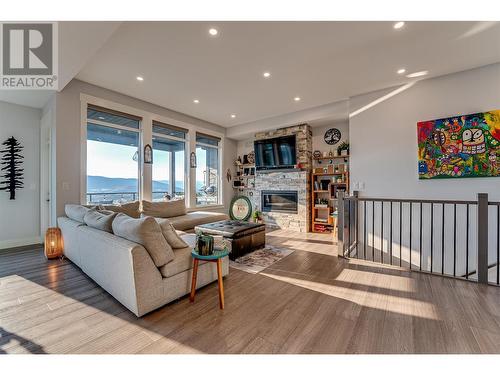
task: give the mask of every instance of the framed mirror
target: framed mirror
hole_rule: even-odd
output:
[[[230,204],[229,214],[231,219],[234,220],[247,221],[251,217],[252,211],[252,205],[248,197],[244,196],[238,196],[233,198]]]

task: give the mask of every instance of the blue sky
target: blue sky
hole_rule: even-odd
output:
[[[87,175],[100,176],[116,178],[137,178],[138,174],[137,162],[132,159],[138,147],[87,140]],[[155,150],[153,157],[153,179],[157,181],[162,180],[169,180],[169,157],[168,152]],[[181,156],[183,152],[176,152],[176,173],[175,177],[176,181],[184,181],[184,161]],[[206,165],[206,151],[197,148],[196,152],[198,167]],[[203,182],[204,176],[202,168],[197,168],[196,175],[197,181]]]

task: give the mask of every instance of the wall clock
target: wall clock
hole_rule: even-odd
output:
[[[335,128],[331,128],[325,132],[324,139],[325,142],[330,145],[333,145],[339,142],[341,138],[341,133],[339,129]]]
[[[252,206],[250,201],[248,197],[244,196],[239,196],[233,198],[231,202],[230,207],[229,213],[232,220],[237,220],[246,221],[250,218],[252,211]]]

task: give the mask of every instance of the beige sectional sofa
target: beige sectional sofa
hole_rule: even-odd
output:
[[[185,205],[184,200],[176,200],[178,201],[158,202],[152,202],[142,201],[142,205],[138,201],[124,204],[120,206],[99,206],[103,209],[118,212],[122,212],[132,217],[137,218],[144,216],[150,216],[158,218],[168,218],[177,230],[188,232],[192,232],[195,226],[228,219],[228,215],[221,213],[205,211],[201,211],[187,212]]]
[[[195,240],[195,235],[177,231],[177,235],[187,246],[180,248],[171,248],[169,244],[165,245],[173,254],[173,258],[160,266],[157,260],[153,260],[151,249],[147,249],[145,245],[120,236],[108,231],[108,227],[100,224],[95,227],[88,226],[82,218],[90,211],[96,215],[95,209],[72,205],[66,209],[67,217],[58,217],[58,225],[62,232],[64,241],[64,254],[90,277],[132,312],[139,317],[189,293],[190,292],[193,263],[191,253]],[[168,219],[176,229],[191,230],[198,224],[203,223],[224,220],[227,215],[204,212],[193,212],[167,218],[156,218],[158,223]],[[197,289],[217,280],[217,270],[213,263],[199,262]],[[223,261],[222,267],[224,276],[229,274],[229,262],[227,256]],[[151,224],[151,220],[138,218],[135,225],[143,225],[146,220]],[[97,210],[108,215],[118,215],[107,210]],[[136,233],[142,233],[140,227]],[[161,226],[153,221],[153,225]],[[161,234],[163,229],[158,229]]]

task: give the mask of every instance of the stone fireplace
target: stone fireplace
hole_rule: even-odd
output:
[[[261,211],[266,225],[301,232],[309,232],[311,212],[310,199],[310,176],[312,164],[312,133],[309,125],[303,124],[273,131],[257,133],[254,139],[262,139],[278,137],[288,135],[296,135],[297,164],[301,167],[293,170],[269,171],[256,171],[255,187],[246,193],[252,202],[253,209]]]

